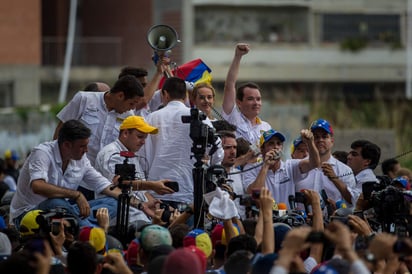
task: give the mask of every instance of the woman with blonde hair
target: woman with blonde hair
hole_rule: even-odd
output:
[[[212,121],[218,120],[212,116],[212,108],[214,104],[215,96],[216,93],[214,88],[211,84],[204,82],[195,85],[191,94],[191,103],[197,107],[200,110]]]

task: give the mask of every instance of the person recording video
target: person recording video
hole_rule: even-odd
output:
[[[140,202],[154,202],[153,195],[143,190],[151,190],[160,195],[171,194],[175,192],[172,185],[167,186],[171,181],[166,179],[154,181],[146,181],[146,176],[139,160],[144,158],[135,155],[145,143],[148,134],[158,134],[158,129],[152,126],[145,121],[143,117],[139,116],[129,116],[124,120],[120,126],[120,130],[118,139],[104,147],[98,154],[96,158],[96,169],[105,177],[110,180],[119,180],[121,184],[127,184],[131,182],[135,194],[131,200],[131,205],[137,207]],[[126,170],[131,166],[134,167],[130,174],[120,174],[129,172],[122,172],[122,164],[126,158],[128,163],[124,166]],[[145,209],[143,205],[152,206],[147,204],[143,204],[139,207],[149,214],[151,213]],[[120,168],[120,172],[116,172],[116,167]]]

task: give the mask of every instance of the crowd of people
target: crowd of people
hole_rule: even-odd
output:
[[[412,268],[412,242],[409,237],[412,230],[412,194],[410,190],[412,171],[404,167],[394,158],[380,162],[381,148],[370,140],[354,140],[347,151],[334,151],[334,131],[330,122],[323,118],[317,119],[300,132],[290,148],[290,158],[284,160],[286,135],[259,118],[262,105],[261,90],[256,83],[237,84],[237,80],[242,58],[250,52],[249,44],[240,43],[235,46],[234,58],[228,70],[223,93],[222,113],[217,113],[214,104],[216,91],[210,82],[189,83],[178,77],[173,76],[162,79],[164,75],[173,75],[168,56],[161,56],[156,65],[157,71],[149,81],[144,68],[124,67],[112,87],[103,82],[95,82],[78,92],[57,115],[59,121],[52,139],[33,148],[19,168],[17,152],[8,149],[0,163],[0,273],[151,273],[167,274],[178,273],[277,273],[409,273]],[[380,164],[384,176],[377,176],[374,171]]]

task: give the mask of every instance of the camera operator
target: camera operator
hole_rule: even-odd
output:
[[[175,208],[182,204],[192,203],[194,199],[193,194],[193,176],[192,171],[195,161],[191,156],[192,140],[190,136],[190,124],[182,122],[181,116],[190,116],[191,110],[184,104],[186,97],[186,85],[184,80],[172,76],[165,81],[161,91],[163,100],[165,107],[148,115],[147,122],[155,127],[159,128],[159,133],[148,137],[143,147],[144,155],[147,160],[149,169],[148,176],[148,180],[159,180],[165,178],[175,181],[179,183],[179,191],[175,193],[161,196],[154,194],[154,197],[164,200],[170,205]],[[212,155],[211,164],[219,163],[223,157],[223,150],[219,144],[218,150]],[[201,122],[212,127],[211,121],[207,118]]]
[[[148,206],[153,208],[155,198],[150,193],[142,190],[152,190],[158,194],[161,195],[174,193],[174,190],[164,184],[170,180],[146,181],[143,170],[138,159],[141,158],[134,155],[145,143],[148,134],[156,134],[158,129],[150,125],[140,116],[129,116],[124,120],[120,126],[120,131],[118,139],[114,142],[104,147],[98,154],[96,160],[96,169],[109,180],[114,180],[112,179],[121,174],[115,174],[115,166],[122,163],[124,158],[120,154],[120,152],[125,151],[131,152],[132,157],[128,158],[129,164],[134,165],[136,172],[136,177],[131,173],[133,190],[136,190],[134,198],[131,199],[131,204],[136,207],[139,202],[152,202],[149,204],[144,204],[143,208],[147,214],[152,215],[152,212],[148,210]],[[125,178],[120,178],[121,183],[128,183]]]

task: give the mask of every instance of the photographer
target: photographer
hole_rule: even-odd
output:
[[[129,116],[124,120],[120,126],[120,131],[118,139],[114,142],[104,147],[98,154],[96,160],[96,169],[109,180],[120,179],[120,184],[127,184],[131,183],[135,195],[131,200],[131,204],[136,207],[140,202],[144,202],[141,207],[147,215],[153,216],[154,204],[155,200],[152,195],[144,190],[152,190],[160,195],[175,193],[175,191],[166,185],[169,180],[146,181],[145,174],[139,162],[140,157],[135,155],[145,143],[148,134],[157,134],[158,129],[146,123],[142,116]],[[126,172],[121,171],[120,173],[133,173],[131,174],[116,174],[116,166],[121,164],[124,160],[120,153],[125,151],[131,153],[130,156],[126,156],[129,165],[134,166],[134,170],[130,171],[127,170],[128,165],[125,166]]]

